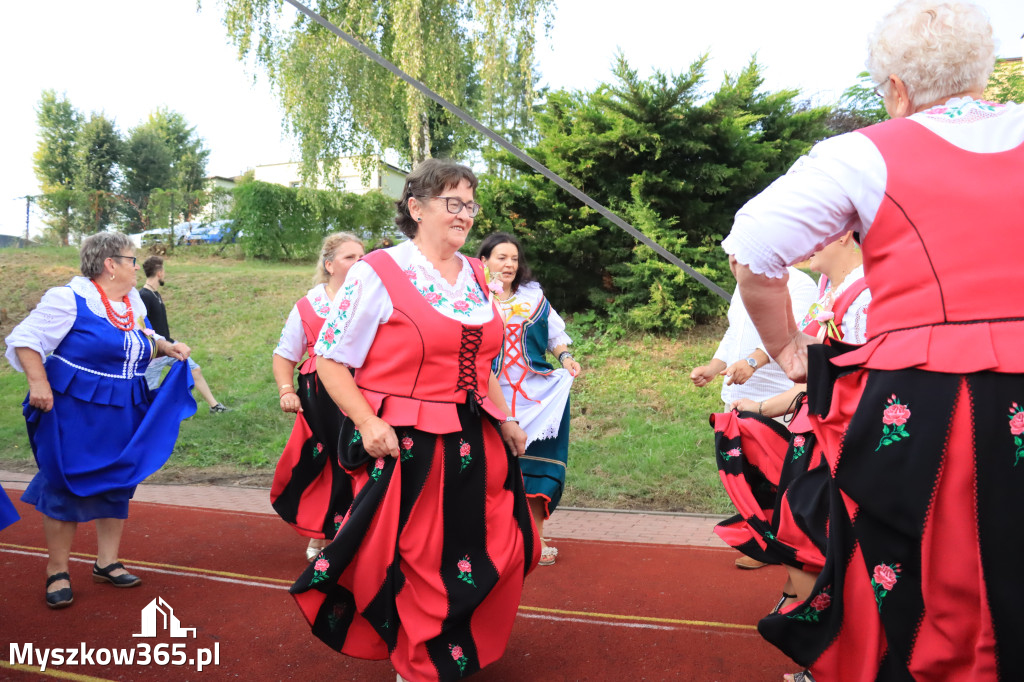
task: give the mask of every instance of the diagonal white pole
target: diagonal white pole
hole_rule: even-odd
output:
[[[499,134],[481,123],[461,108],[445,99],[389,61],[297,0],[286,0],[296,9],[327,29],[369,58],[411,85],[425,96],[443,107],[511,153],[526,164],[650,248],[666,260],[696,279],[711,291],[727,301],[731,300],[730,294],[672,254],[617,215],[530,156]]]

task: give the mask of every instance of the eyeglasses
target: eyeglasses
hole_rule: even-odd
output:
[[[889,84],[888,79],[882,83],[875,85],[872,90],[876,96],[884,100],[886,95],[886,91]]]
[[[456,197],[435,196],[430,198],[444,199],[446,202],[446,208],[449,213],[454,214],[460,213],[464,207],[468,210],[470,217],[475,217],[479,212],[481,207],[478,203],[472,202],[464,202]]]
[[[121,258],[130,259],[132,267],[136,267],[137,257],[131,256],[121,255],[117,254],[110,257],[114,258]]]

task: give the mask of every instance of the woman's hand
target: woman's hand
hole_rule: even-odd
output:
[[[53,404],[53,396],[51,387],[46,377],[36,381],[29,381],[29,402],[30,406],[35,407],[45,412],[51,411]]]
[[[157,340],[157,347],[160,354],[170,357],[180,361],[185,361],[190,355],[191,351],[188,345],[181,342],[177,342],[173,344],[164,339]]]
[[[389,456],[398,458],[400,453],[397,435],[393,428],[383,420],[376,416],[367,417],[357,428],[362,436],[363,447],[371,457],[378,458]]]
[[[517,422],[502,422],[500,429],[502,438],[513,454],[518,457],[525,453],[526,447],[527,435]]]
[[[776,361],[782,368],[790,379],[796,383],[805,383],[807,378],[807,348],[811,345],[820,343],[817,339],[801,332],[796,332],[774,357]]]
[[[733,401],[730,405],[731,408],[742,412],[760,412],[761,403],[756,401],[744,398],[741,398]]]
[[[571,376],[575,377],[575,376],[579,375],[582,370],[581,366],[574,358],[568,357],[566,361],[561,364],[563,368],[570,372]]]
[[[283,393],[280,397],[280,406],[283,412],[288,413],[297,413],[302,412],[301,402],[297,394],[293,391],[289,391]]]

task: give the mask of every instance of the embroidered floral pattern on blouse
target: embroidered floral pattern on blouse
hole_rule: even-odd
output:
[[[332,308],[327,316],[319,337],[315,346],[315,352],[319,355],[325,355],[343,336],[346,329],[351,322],[352,315],[351,311],[353,298],[358,297],[362,287],[359,279],[345,284],[339,293],[338,305]]]
[[[1014,466],[1018,464],[1024,456],[1024,439],[1021,438],[1024,433],[1024,408],[1015,401],[1010,408],[1008,417],[1009,421],[1009,428],[1014,440],[1016,448]]]
[[[796,435],[793,439],[792,443],[793,447],[793,453],[791,461],[795,461],[805,454],[805,446],[806,442],[805,437],[801,435]]]
[[[314,311],[320,318],[325,319],[330,311],[331,300],[327,295],[324,286],[320,285],[317,289],[316,295],[311,298],[307,297]]]
[[[450,652],[452,657],[459,669],[461,674],[464,674],[468,661],[468,660],[461,646],[449,644]]]
[[[472,576],[472,567],[469,556],[467,554],[463,559],[458,561],[457,566],[459,573],[458,578],[464,582],[476,588],[476,586]]]
[[[887,446],[909,436],[905,425],[911,414],[907,405],[902,404],[895,394],[891,395],[883,412],[883,424],[882,437],[876,451],[880,450],[882,446]]]
[[[831,606],[832,598],[829,592],[832,586],[828,586],[808,602],[807,602],[800,608],[787,615],[791,619],[809,622],[819,622],[823,611],[827,610]]]
[[[879,612],[881,612],[883,600],[894,587],[898,581],[901,570],[901,563],[889,564],[883,564],[874,566],[871,583],[874,590]]]
[[[926,115],[939,117],[960,122],[967,122],[996,115],[1004,108],[1004,104],[990,102],[983,100],[967,100],[951,106],[939,106],[933,107],[924,112]]]

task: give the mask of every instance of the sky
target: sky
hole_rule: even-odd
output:
[[[273,92],[258,70],[239,61],[222,25],[217,0],[204,0],[198,13],[196,0],[52,0],[46,3],[28,2],[7,3],[0,25],[0,140],[0,234],[25,234],[27,194],[39,193],[31,162],[37,145],[35,109],[44,88],[64,93],[82,113],[103,112],[125,133],[161,106],[182,113],[210,148],[208,175],[235,176],[254,166],[293,160],[295,147],[283,130],[281,109]],[[640,74],[682,72],[705,51],[710,53],[707,88],[715,89],[725,73],[738,73],[756,52],[768,91],[791,87],[826,101],[834,100],[864,69],[867,35],[895,0],[865,0],[855,3],[814,0],[721,0],[717,2],[646,0],[558,0],[549,34],[541,36],[536,58],[543,86],[587,90],[610,79],[616,53],[620,51]],[[992,19],[1002,57],[1024,56],[1024,3],[1019,0],[979,0]],[[39,211],[33,206],[29,220],[33,236],[42,227]]]

